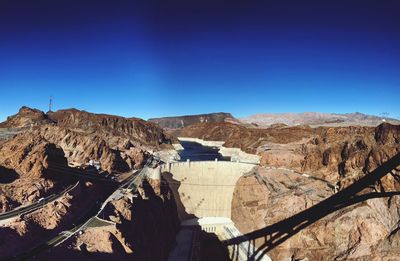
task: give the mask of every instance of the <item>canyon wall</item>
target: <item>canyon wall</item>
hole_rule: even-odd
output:
[[[193,115],[181,116],[171,117],[157,118],[149,119],[149,121],[157,124],[161,127],[165,129],[178,129],[183,128],[192,124],[198,123],[209,122],[228,122],[237,123],[238,121],[229,113],[224,113],[219,113],[203,114],[197,115]]]

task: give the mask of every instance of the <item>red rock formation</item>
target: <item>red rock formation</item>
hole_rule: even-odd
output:
[[[113,136],[118,136],[131,139],[132,143],[136,144],[156,146],[156,147],[170,143],[169,138],[164,133],[160,127],[153,123],[144,121],[144,120],[136,118],[127,118],[111,115],[90,113],[74,109],[70,109],[66,110],[60,110],[56,112],[49,113],[49,118],[56,122],[58,126],[65,127],[73,129],[73,128],[82,129],[88,132],[97,132],[95,131],[107,132]]]
[[[2,123],[0,123],[0,128],[18,128],[35,126],[40,125],[47,124],[52,122],[47,116],[46,114],[41,111],[36,109],[32,109],[24,106],[25,107],[21,107],[21,108],[17,114],[12,116],[8,117],[6,121]]]
[[[0,146],[0,175],[7,175],[11,172],[15,177],[7,182],[0,185],[0,192],[7,198],[20,204],[34,201],[46,194],[54,188],[55,184],[60,178],[57,172],[53,170],[53,166],[61,166],[67,168],[67,161],[62,150],[53,144],[48,142],[42,137],[23,134],[20,134]]]
[[[268,142],[275,143],[284,144],[299,141],[305,138],[309,138],[313,134],[314,130],[308,127],[301,126],[301,127],[278,128],[260,129],[251,128],[229,123],[197,123],[199,124],[194,124],[175,132],[176,136],[200,138],[206,140],[225,141],[224,147],[233,147],[240,148],[244,151],[251,153],[256,153],[258,147]]]
[[[105,211],[102,217],[116,223],[116,226],[92,228],[86,230],[83,234],[78,236],[59,246],[49,253],[43,253],[40,257],[41,260],[53,260],[61,257],[71,259],[80,260],[85,259],[88,255],[97,260],[108,260],[116,258],[119,260],[166,260],[170,251],[174,244],[177,230],[179,227],[179,221],[177,216],[176,207],[171,191],[164,187],[163,189],[156,188],[145,182],[142,189],[143,197],[133,198],[133,203],[129,198],[129,194],[125,197],[112,201]],[[158,195],[155,190],[160,192]]]
[[[360,260],[396,260],[400,252],[400,239],[398,231],[398,226],[400,218],[400,195],[389,198],[374,198],[338,210],[318,220],[269,251],[268,255],[274,260],[302,260],[306,258],[310,260],[347,260],[351,259]],[[333,193],[323,182],[305,177],[298,174],[279,170],[267,170],[260,168],[257,173],[265,179],[261,182],[254,176],[243,177],[239,179],[235,190],[232,205],[232,219],[240,231],[244,233],[267,227],[303,211],[316,204]],[[263,245],[270,237],[256,239],[257,248]],[[362,193],[372,192],[369,188]]]
[[[205,122],[211,123],[228,122],[237,124],[241,123],[236,119],[229,113],[223,113],[221,112],[219,113],[202,114],[196,115],[191,115],[171,117],[157,118],[149,119],[150,123],[151,122],[157,123],[160,127],[167,129],[180,129],[196,123],[207,123]]]
[[[51,143],[56,144],[62,148],[69,162],[81,165],[86,163],[90,160],[100,161],[103,169],[109,171],[125,171],[135,168],[139,168],[147,157],[147,151],[158,149],[170,146],[171,141],[161,128],[152,123],[136,118],[126,118],[110,115],[90,113],[74,109],[51,112],[47,115],[38,110],[23,107],[17,115],[11,117],[1,125],[15,128],[27,125],[20,122],[33,122],[36,127],[30,132],[26,133],[24,137],[29,138],[32,136],[41,136]]]

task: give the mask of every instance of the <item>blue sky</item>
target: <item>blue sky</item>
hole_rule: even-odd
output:
[[[4,0],[0,4],[0,121],[15,113],[23,105],[46,110],[50,94],[54,97],[54,109],[75,108],[98,112],[145,118],[225,111],[239,117],[265,112],[299,112],[310,111],[343,113],[356,111],[377,115],[386,111],[393,117],[400,118],[399,94],[400,86],[400,26],[399,5],[394,0],[372,1],[173,1],[87,1],[50,1],[42,0],[34,1]]]

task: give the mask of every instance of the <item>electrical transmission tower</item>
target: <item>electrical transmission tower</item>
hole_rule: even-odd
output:
[[[51,96],[50,95],[49,104],[49,112],[52,112],[53,101],[53,97]]]

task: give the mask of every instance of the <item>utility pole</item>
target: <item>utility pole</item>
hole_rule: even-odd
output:
[[[51,96],[50,95],[49,106],[49,112],[52,112],[53,101],[53,97]]]

